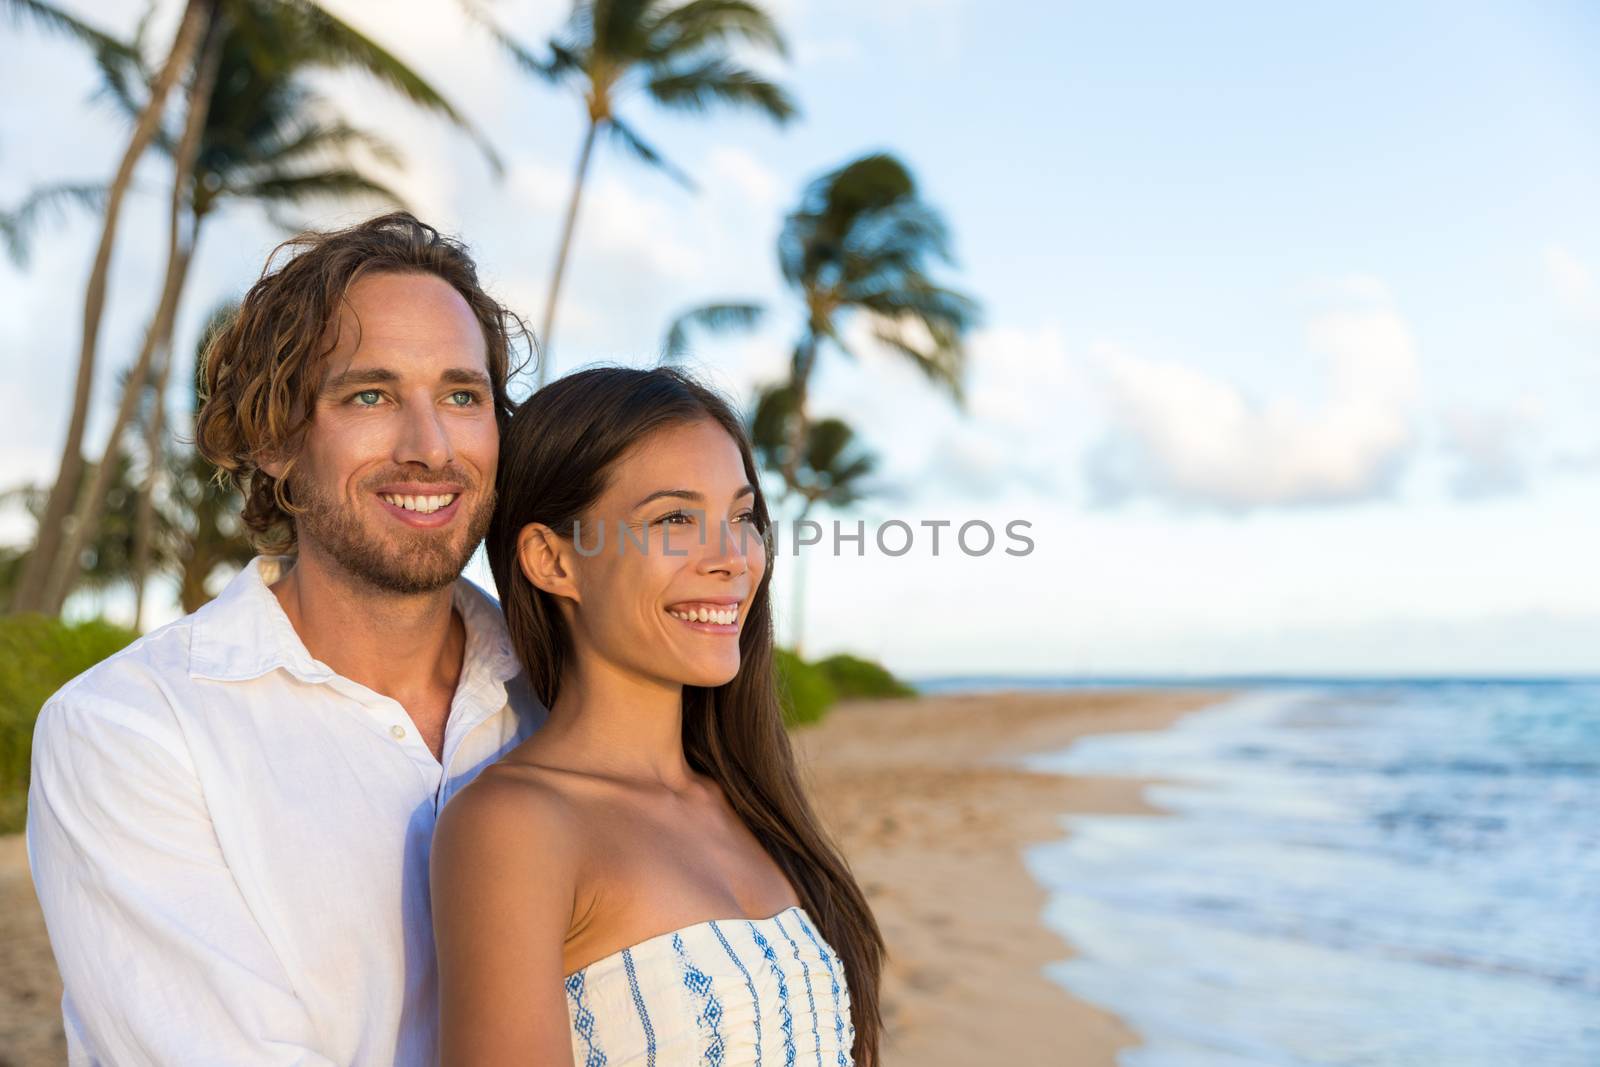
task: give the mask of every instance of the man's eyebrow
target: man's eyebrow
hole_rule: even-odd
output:
[[[334,391],[357,385],[391,384],[400,381],[399,375],[392,370],[382,368],[349,369],[330,378],[324,387],[326,391]],[[441,372],[440,378],[443,383],[454,385],[473,385],[488,389],[492,388],[489,377],[482,372],[466,368],[451,368]]]
[[[385,384],[397,382],[400,378],[394,371],[382,368],[348,369],[330,378],[324,386],[324,391],[336,391],[352,385],[362,385]]]
[[[492,389],[492,384],[488,375],[480,371],[464,368],[451,368],[441,373],[441,380],[448,384],[476,385],[488,390]]]
[[[649,494],[634,504],[632,510],[635,510],[656,499],[666,497],[680,498],[699,503],[704,501],[704,495],[694,490],[684,489],[660,489]],[[745,495],[754,495],[755,487],[749,483],[734,492],[731,499],[736,500]]]

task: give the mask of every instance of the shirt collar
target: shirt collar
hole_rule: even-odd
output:
[[[294,561],[290,556],[256,556],[228,584],[218,597],[197,611],[193,617],[189,668],[193,677],[222,681],[244,681],[281,668],[304,682],[322,682],[334,677],[336,672],[310,655],[270,587]],[[481,670],[494,681],[503,684],[521,671],[497,601],[468,579],[460,578],[452,586],[453,603],[467,629],[462,678]]]

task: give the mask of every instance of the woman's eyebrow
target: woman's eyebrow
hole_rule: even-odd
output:
[[[660,489],[649,494],[634,504],[632,510],[636,510],[648,503],[659,498],[670,497],[686,499],[697,503],[704,502],[704,495],[694,490],[680,489]],[[736,500],[745,495],[754,495],[755,487],[749,483],[734,492],[731,499]]]

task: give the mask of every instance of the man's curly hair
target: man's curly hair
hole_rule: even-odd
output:
[[[214,335],[203,356],[204,400],[196,424],[197,449],[245,496],[242,518],[258,550],[271,554],[295,551],[294,504],[288,495],[287,476],[313,416],[326,358],[338,339],[328,340],[348,288],[360,277],[381,273],[431,273],[451,285],[469,305],[483,330],[496,417],[502,431],[514,407],[507,393],[508,378],[522,367],[510,364],[514,338],[533,339],[522,319],[489,296],[480,285],[475,265],[465,246],[405,212],[393,212],[335,232],[306,232],[280,244],[232,317]],[[258,465],[267,457],[287,457],[283,476],[275,479]],[[274,267],[282,252],[292,257]]]

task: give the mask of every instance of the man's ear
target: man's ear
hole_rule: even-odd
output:
[[[259,449],[252,457],[256,468],[277,480],[282,480],[288,472],[297,453],[299,437],[290,442],[279,442],[275,447]]]
[[[546,525],[541,523],[530,523],[521,530],[518,537],[518,559],[523,575],[536,587],[552,594],[581,603],[571,546]]]

